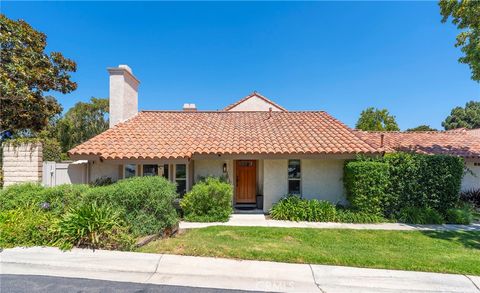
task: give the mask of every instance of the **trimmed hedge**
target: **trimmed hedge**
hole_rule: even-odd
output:
[[[300,221],[323,222],[334,222],[336,218],[336,209],[332,204],[326,201],[320,201],[315,199],[311,200],[304,199],[296,195],[292,195],[285,197],[278,202],[274,204],[270,211],[270,214],[273,219],[280,220]]]
[[[361,212],[370,213],[376,215],[381,215],[383,211],[383,207],[387,196],[386,193],[388,187],[389,179],[388,166],[386,163],[373,161],[351,161],[346,164],[344,170],[344,182],[347,193],[347,197],[353,209]]]
[[[442,221],[448,211],[456,207],[459,201],[460,187],[464,169],[463,159],[456,157],[444,155],[428,155],[405,153],[386,154],[383,158],[369,159],[360,158],[346,163],[344,171],[345,185],[348,199],[352,207],[357,210],[374,214],[380,214],[388,218],[397,218],[405,221],[418,222],[429,221],[433,223],[441,222],[436,215],[432,215],[434,212],[439,214]],[[423,213],[417,216],[426,220],[417,218],[416,212]]]

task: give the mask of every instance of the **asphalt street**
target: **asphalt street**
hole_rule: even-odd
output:
[[[18,275],[2,274],[0,277],[0,293],[28,293],[32,292],[37,293],[65,293],[69,292],[96,293],[110,293],[128,293],[132,292],[139,293],[154,293],[158,292],[175,293],[187,293],[191,292],[206,293],[218,293],[222,292],[229,293],[238,293],[247,291],[234,290],[176,286],[121,282],[88,279],[30,275]]]

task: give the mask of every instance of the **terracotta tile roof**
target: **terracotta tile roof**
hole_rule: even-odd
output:
[[[480,136],[476,130],[471,130],[459,129],[461,130],[441,131],[400,132],[370,132],[354,130],[357,136],[367,142],[373,147],[379,150],[384,150],[385,152],[404,151],[411,151],[426,154],[446,154],[459,156],[467,158],[480,158]],[[382,134],[383,136],[383,149],[381,145]]]
[[[194,155],[207,154],[239,154],[243,155],[256,154],[341,154],[376,153],[375,149],[355,135],[351,129],[325,112],[227,112],[223,111],[203,112],[143,111],[126,122],[117,125],[69,151],[69,155],[92,155],[99,156],[104,159],[158,159],[189,158]]]
[[[251,98],[256,96],[257,97],[261,99],[279,109],[282,111],[287,111],[286,109],[279,105],[262,95],[255,91],[249,95],[230,105],[223,109],[225,111],[229,111],[240,104]]]

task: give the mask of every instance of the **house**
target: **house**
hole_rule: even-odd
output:
[[[87,175],[90,182],[105,175],[115,180],[136,176],[162,176],[177,184],[178,192],[183,195],[197,182],[207,176],[223,177],[234,186],[234,206],[263,206],[263,211],[268,211],[274,203],[287,194],[300,194],[306,198],[315,198],[337,202],[345,202],[345,197],[342,179],[344,162],[359,155],[380,155],[386,151],[393,151],[397,146],[424,143],[423,137],[413,140],[413,135],[404,139],[401,134],[365,133],[353,130],[324,111],[289,111],[260,94],[255,92],[223,109],[216,111],[199,111],[194,104],[185,104],[181,111],[138,111],[138,81],[127,65],[107,69],[110,75],[110,129],[69,151],[69,157],[78,160],[87,160]],[[478,173],[478,164],[480,160],[480,137],[474,143],[462,145],[469,141],[470,135],[450,146],[450,140],[457,142],[457,135],[441,133],[441,153],[450,153],[466,157]],[[476,177],[467,182],[468,186],[480,186]],[[437,153],[437,148],[431,148],[429,153]]]

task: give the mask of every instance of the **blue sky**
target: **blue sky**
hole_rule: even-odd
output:
[[[437,2],[243,2],[177,2],[2,2],[1,11],[12,19],[23,19],[48,36],[48,50],[58,51],[77,62],[78,70],[72,77],[78,84],[78,90],[68,95],[55,95],[66,110],[78,101],[87,101],[91,96],[108,97],[108,75],[105,68],[127,63],[141,82],[139,93],[139,108],[151,110],[160,109],[181,109],[184,102],[195,103],[200,110],[220,109],[256,90],[290,110],[324,110],[353,127],[362,109],[371,106],[388,109],[395,116],[402,130],[425,123],[438,128],[451,109],[470,100],[480,100],[480,84],[471,80],[468,66],[456,62],[462,52],[453,46],[458,30],[451,24],[441,24]]]

